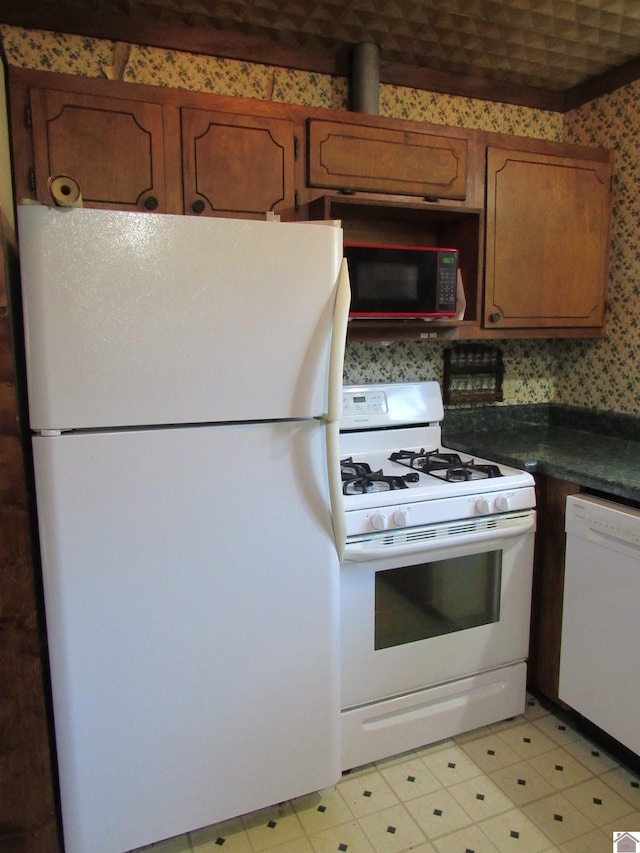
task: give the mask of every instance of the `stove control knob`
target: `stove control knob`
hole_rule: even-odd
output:
[[[508,497],[502,495],[498,495],[495,500],[495,507],[496,511],[501,512],[505,512],[509,510],[509,502]]]
[[[485,498],[480,498],[475,501],[475,507],[477,515],[485,515],[490,512],[490,508],[489,501]]]
[[[375,530],[380,531],[385,529],[387,520],[385,514],[378,512],[376,512],[371,515],[370,520],[371,527]]]
[[[405,527],[408,522],[408,514],[406,510],[396,510],[393,514],[393,523],[398,527]]]

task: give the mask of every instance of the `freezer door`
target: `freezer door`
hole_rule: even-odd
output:
[[[296,424],[246,425],[37,437],[34,444],[45,597],[66,853],[118,853],[334,784],[339,777],[338,562],[332,539],[324,470],[324,429],[311,420]],[[247,504],[246,493],[259,498]]]
[[[327,414],[328,362],[334,304],[342,254],[342,229],[328,224],[266,222],[26,205],[19,207],[19,235],[25,321],[30,419],[33,430],[298,418]]]

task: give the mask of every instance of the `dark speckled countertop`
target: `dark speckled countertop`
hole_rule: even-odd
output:
[[[586,488],[640,503],[640,417],[595,411],[551,404],[518,406],[487,406],[447,409],[442,427],[443,445],[530,471],[576,483]]]

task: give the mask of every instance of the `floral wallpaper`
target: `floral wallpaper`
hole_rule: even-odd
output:
[[[640,81],[636,81],[565,115],[565,133],[568,141],[614,149],[616,160],[613,190],[613,215],[610,251],[608,337],[602,340],[565,342],[559,351],[560,362],[556,382],[556,400],[568,404],[640,415],[640,144]]]
[[[588,341],[499,341],[505,363],[504,404],[556,402],[640,414],[640,383],[637,366],[640,355],[640,325],[637,314],[640,292],[638,171],[640,167],[637,140],[640,131],[639,84],[633,84],[565,115],[552,112],[387,85],[380,86],[380,115],[554,140],[564,140],[617,148],[617,157],[610,281],[611,293],[610,335],[606,340]],[[333,109],[347,108],[348,82],[343,78],[132,44],[123,77],[125,81]],[[104,69],[113,64],[114,42],[0,25],[0,34],[9,65],[94,77],[104,76]],[[442,342],[347,344],[345,382],[362,382],[442,379]]]

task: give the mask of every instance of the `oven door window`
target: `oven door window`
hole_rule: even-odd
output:
[[[500,599],[502,560],[502,550],[486,552],[375,572],[375,615],[374,648],[378,650],[452,633],[498,621],[500,617]]]

